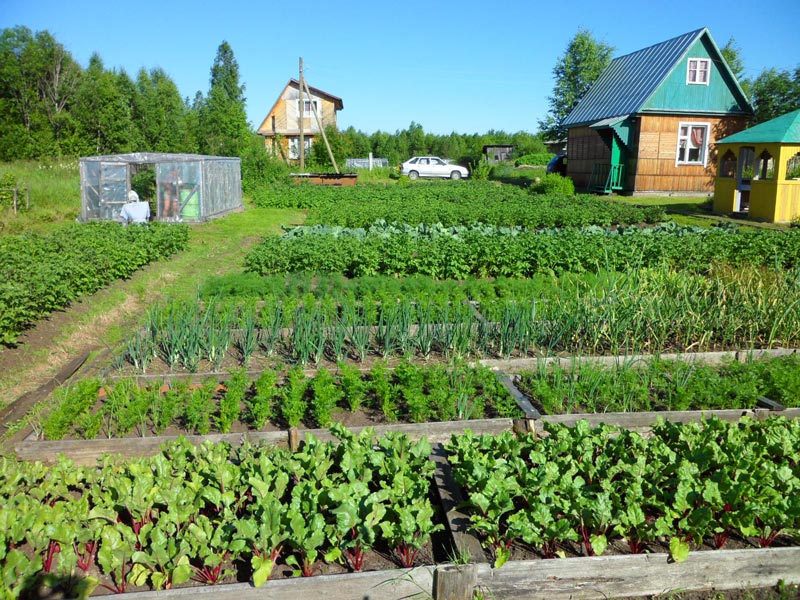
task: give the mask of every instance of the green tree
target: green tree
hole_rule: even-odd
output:
[[[155,68],[148,72],[142,68],[137,79],[137,86],[141,99],[141,116],[140,125],[144,134],[146,148],[150,151],[167,152],[188,152],[192,149],[187,147],[186,122],[187,110],[176,85],[163,69]]]
[[[745,69],[744,61],[741,57],[741,50],[735,42],[735,40],[732,36],[720,50],[722,55],[745,94],[749,96],[751,83],[744,75]]]
[[[127,73],[124,69],[116,73],[116,81],[117,88],[128,111],[131,116],[131,126],[129,130],[129,136],[128,145],[132,151],[146,151],[149,149],[145,141],[143,131],[145,124],[145,117],[142,103],[142,99],[136,84]]]
[[[136,129],[134,125],[130,106],[118,87],[118,77],[116,73],[106,70],[99,55],[95,53],[91,58],[83,80],[77,92],[74,115],[77,122],[81,139],[74,149],[80,154],[107,154],[132,151],[131,141],[135,136]]]
[[[790,112],[800,109],[800,65],[793,71],[772,69],[764,70],[753,82],[751,88],[751,100],[754,108],[756,122],[763,122]]]
[[[558,60],[553,70],[555,83],[552,95],[548,98],[549,110],[547,117],[539,122],[540,131],[549,139],[562,139],[566,133],[563,122],[600,75],[610,63],[614,47],[595,39],[589,30],[581,29],[570,41],[564,53]]]
[[[63,144],[68,142],[74,131],[70,110],[83,71],[61,44],[57,42],[49,32],[44,31],[34,34],[27,27],[17,26],[0,32],[0,158],[7,160],[15,158],[32,158],[47,155],[57,155],[63,152]]]
[[[244,85],[240,84],[239,68],[232,49],[226,40],[219,46],[211,72],[211,84],[209,93],[202,106],[199,117],[200,147],[204,153],[223,156],[240,156],[249,143],[250,131],[246,115],[244,91]]]

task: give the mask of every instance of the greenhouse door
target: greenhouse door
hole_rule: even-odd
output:
[[[127,200],[127,194],[129,187],[128,172],[127,163],[101,162],[100,166],[99,181],[99,196],[100,218],[115,220],[118,216],[122,206]]]

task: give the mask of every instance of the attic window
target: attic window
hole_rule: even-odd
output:
[[[303,99],[303,118],[309,118],[313,116],[313,111],[318,111],[318,104],[316,100]],[[298,98],[298,112],[300,108],[300,101]],[[311,108],[313,103],[313,109]]]
[[[710,125],[707,123],[679,123],[678,145],[676,161],[676,165],[700,165],[705,166],[706,163]]]
[[[710,59],[689,59],[688,63],[687,78],[687,84],[692,84],[709,85]]]

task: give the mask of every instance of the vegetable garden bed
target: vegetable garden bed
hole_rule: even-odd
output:
[[[800,557],[800,549],[782,547],[763,550],[736,550],[690,551],[687,557],[658,551],[649,554],[621,556],[609,555],[587,558],[570,558],[551,560],[511,560],[499,569],[481,562],[482,550],[471,557],[479,564],[465,566],[438,564],[411,570],[383,571],[367,574],[329,576],[317,579],[267,582],[261,592],[275,598],[289,598],[305,592],[329,594],[333,599],[355,597],[378,598],[396,598],[398,594],[408,594],[410,589],[416,587],[416,592],[434,592],[437,598],[472,598],[472,586],[498,598],[558,598],[577,597],[593,598],[654,593],[654,586],[658,587],[657,592],[678,588],[684,591],[695,589],[729,589],[748,586],[771,585],[780,579],[788,583],[800,583],[796,566]],[[196,450],[185,444],[172,445],[172,454],[156,460],[166,468],[152,471],[156,475],[160,472],[182,473],[189,463],[198,463],[200,472],[210,468],[202,493],[206,503],[217,497],[212,493],[226,460],[208,460],[221,452],[223,456],[232,451],[228,444],[210,446],[207,441]],[[423,430],[430,425],[420,426],[398,425],[392,427],[400,431],[410,428],[417,428],[415,435],[440,439],[449,438],[463,449],[469,447],[476,434],[456,434],[465,424],[434,424],[439,433]],[[484,438],[485,443],[510,443],[511,421],[502,422],[475,422],[480,430],[490,433],[491,438]],[[666,427],[668,431],[674,431],[680,425],[658,424],[662,417],[657,412],[646,415],[595,415],[607,423],[625,423],[625,419],[636,419],[640,427],[647,418],[651,427]],[[51,476],[39,468],[37,475],[74,488],[78,470],[65,463],[59,463]],[[248,598],[257,591],[249,585],[240,584],[213,588],[217,598]],[[302,432],[298,435],[310,442],[295,460],[315,465],[319,464],[315,448],[321,448],[326,444]],[[457,535],[464,536],[469,519],[458,518],[445,504],[444,509],[448,514],[448,522]],[[141,493],[132,488],[126,493],[131,500],[158,494],[158,486],[152,486],[145,477]],[[562,430],[567,435],[589,436],[595,435],[586,421],[576,429]],[[517,430],[542,429],[533,424],[543,421],[521,421],[515,425]],[[116,460],[97,462],[93,464],[116,465],[115,471],[127,472],[128,467]],[[353,437],[349,434],[337,433],[338,438],[344,435],[348,439],[373,439],[371,432],[365,431]],[[502,475],[505,463],[513,464],[512,460],[505,460],[489,469],[489,473]],[[571,443],[566,445],[578,452],[592,452],[592,446]],[[612,439],[609,426],[602,430],[603,446],[608,445]],[[183,597],[189,590],[181,589],[166,593],[167,597]],[[132,470],[133,483],[151,471]],[[635,456],[628,452],[618,452],[630,464],[636,463]],[[682,413],[686,419],[697,423],[702,415]],[[44,489],[34,476],[25,476],[23,480]],[[62,559],[69,565],[69,554],[65,555],[56,556],[53,564],[59,564]],[[464,584],[464,576],[468,582],[469,595],[458,595]],[[763,453],[771,453],[780,442],[778,437]],[[583,468],[602,468],[593,461],[583,462]],[[6,476],[8,487],[14,487],[19,479]],[[209,588],[191,588],[192,593],[208,593]],[[755,413],[769,422],[768,410]],[[246,440],[241,449],[233,452],[249,452]],[[175,462],[177,456],[188,457],[188,462],[182,461]],[[408,442],[426,456],[428,451]],[[790,410],[786,413],[796,418],[798,410]],[[728,416],[734,423],[741,414]],[[780,477],[777,466],[772,475]],[[695,452],[694,457],[703,456],[702,452]],[[146,557],[139,555],[137,559],[143,562]],[[145,571],[140,569],[140,577],[144,578]],[[136,514],[142,514],[141,507],[136,509]],[[720,425],[714,425],[716,431],[720,431]],[[494,460],[489,455],[485,455],[486,460]],[[475,523],[479,525],[486,520],[479,520]],[[114,560],[105,555],[103,560]],[[795,420],[794,431],[799,427]],[[545,420],[558,419],[548,416]],[[560,477],[566,482],[571,478]],[[197,565],[194,558],[190,563]],[[119,506],[127,505],[125,500]],[[145,593],[142,598],[151,597]],[[463,465],[463,460],[455,463]],[[439,465],[437,473],[443,468]]]

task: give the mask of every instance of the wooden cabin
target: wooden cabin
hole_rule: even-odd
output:
[[[489,164],[494,164],[510,160],[512,154],[514,150],[514,145],[484,145],[482,148],[482,152]]]
[[[300,124],[302,120],[305,154],[309,154],[311,147],[321,136],[320,128],[314,113],[315,109],[323,127],[337,126],[337,111],[344,109],[342,99],[309,85],[310,96],[303,90],[303,108],[300,107],[300,82],[295,79],[290,79],[273,106],[257,130],[258,134],[264,136],[267,149],[288,162],[300,159]]]
[[[716,169],[716,141],[743,129],[753,114],[750,104],[707,29],[703,28],[614,59],[564,121],[568,133],[567,150],[568,160],[567,175],[573,179],[576,189],[603,193],[685,195],[713,194]]]
[[[717,141],[719,159],[713,206],[716,213],[747,213],[753,219],[770,222],[789,222],[800,217],[800,109]]]

